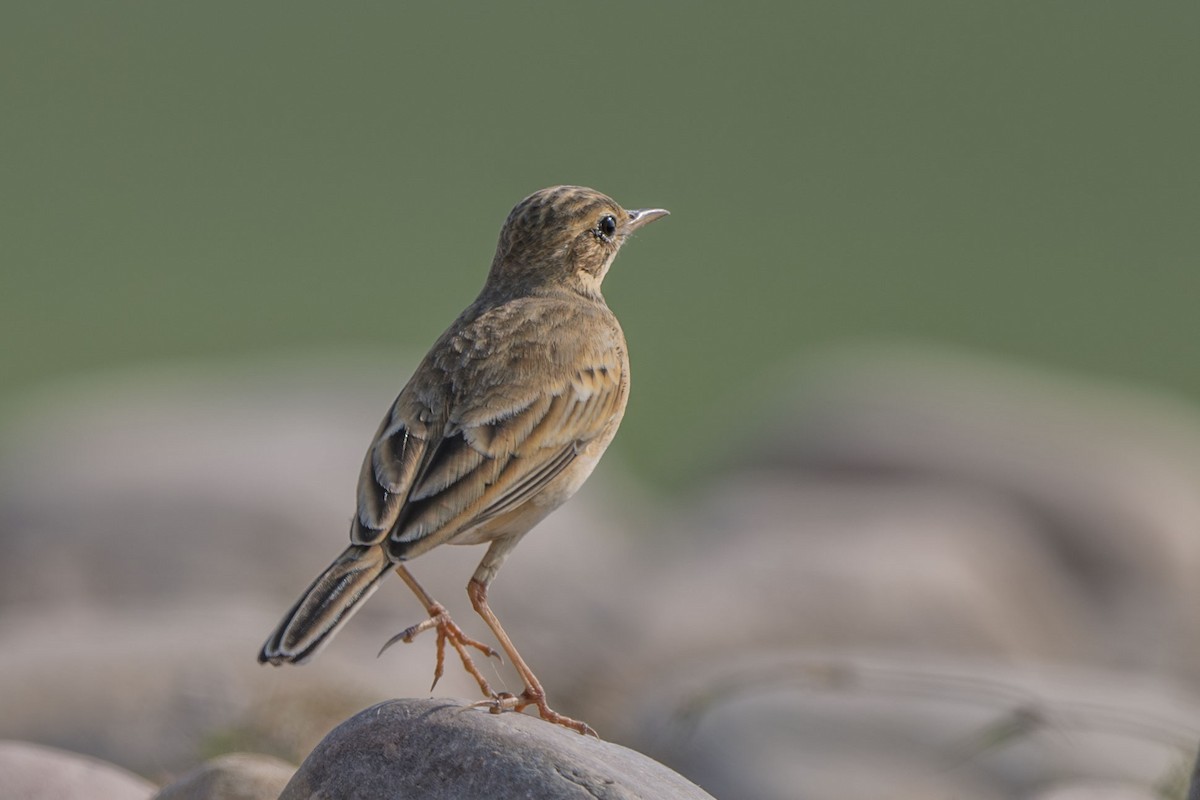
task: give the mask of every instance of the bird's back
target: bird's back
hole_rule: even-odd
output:
[[[568,498],[583,482],[614,435],[628,397],[629,369],[624,337],[615,317],[602,300],[571,295],[522,296],[501,302],[479,301],[467,309],[439,339],[394,404],[365,460],[359,487],[358,541],[377,541],[386,536],[394,558],[411,558],[441,543],[475,543],[526,530]]]

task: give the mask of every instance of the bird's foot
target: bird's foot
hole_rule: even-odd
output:
[[[493,694],[490,699],[477,702],[472,706],[488,708],[491,713],[498,714],[508,710],[519,712],[530,706],[535,706],[543,720],[569,728],[583,735],[589,735],[599,739],[597,732],[584,722],[570,718],[551,709],[546,702],[544,689],[526,688],[520,695],[504,692]]]
[[[475,679],[484,695],[491,697],[496,696],[488,683],[474,662],[467,648],[475,648],[488,657],[500,658],[499,653],[493,648],[466,635],[464,631],[452,620],[444,606],[435,602],[429,609],[430,617],[402,631],[388,640],[380,650],[380,655],[396,642],[411,643],[417,635],[427,630],[437,629],[437,654],[434,678],[430,691],[434,689],[444,673],[445,648],[448,642],[458,654],[467,672]]]

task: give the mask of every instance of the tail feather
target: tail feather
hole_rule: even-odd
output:
[[[352,545],[339,556],[313,583],[289,611],[264,645],[258,657],[259,663],[302,663],[312,657],[349,618],[361,602],[373,593],[382,577],[391,569],[392,563],[381,545]]]

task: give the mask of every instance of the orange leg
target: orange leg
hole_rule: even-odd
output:
[[[544,720],[570,728],[582,734],[597,736],[596,732],[584,722],[573,719],[554,711],[548,706],[543,687],[518,652],[487,603],[487,585],[476,576],[468,584],[467,591],[474,608],[493,632],[526,685],[520,696],[506,695],[493,695],[493,699],[479,704],[489,706],[496,713],[509,708],[520,711],[531,705],[537,707],[540,717]]]
[[[431,692],[444,674],[445,648],[447,642],[456,650],[466,670],[476,681],[484,695],[494,698],[495,694],[466,649],[471,646],[490,657],[499,655],[493,648],[469,637],[450,617],[444,606],[434,600],[420,585],[402,563],[395,566],[397,572],[422,603],[429,615],[427,619],[406,629],[384,643],[381,653],[400,640],[410,644],[418,634],[430,629],[437,629],[437,658]]]

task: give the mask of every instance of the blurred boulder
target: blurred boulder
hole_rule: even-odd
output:
[[[152,784],[116,766],[86,756],[25,742],[11,741],[0,741],[0,796],[6,800],[146,800],[154,794],[155,788]]]
[[[995,750],[963,767],[929,773],[945,742],[1008,712],[817,693],[804,702],[774,682],[707,708],[696,738],[663,746],[658,724],[679,714],[679,680],[727,686],[723,671],[738,656],[792,670],[796,654],[939,664],[986,695],[993,671],[1018,670],[1000,682],[1030,692],[1050,664],[1078,675],[1087,704],[1117,695],[1131,720],[1177,691],[1180,708],[1194,708],[1200,672],[1200,423],[1193,411],[1123,390],[972,361],[881,351],[831,360],[745,400],[742,426],[705,446],[723,455],[721,471],[697,479],[673,507],[651,501],[610,456],[579,496],[528,535],[493,587],[492,604],[561,712],[588,720],[605,736],[652,754],[723,794],[745,798],[866,796],[887,785],[899,796],[1023,796],[1093,779],[1146,787],[1164,758],[1148,725],[1145,745],[1124,737],[1117,758],[1100,746],[1046,768],[1046,750],[1018,745]],[[347,715],[390,696],[426,694],[433,673],[433,636],[375,655],[383,641],[424,615],[401,581],[389,581],[312,664],[275,669],[255,664],[257,650],[286,607],[343,546],[362,449],[406,372],[339,355],[325,360],[148,370],[62,385],[28,401],[0,433],[0,734],[99,755],[150,776],[177,774],[217,752],[253,749],[298,761]],[[441,548],[411,565],[420,580],[473,636],[490,640],[463,592],[482,548]],[[478,690],[452,660],[436,694],[473,699]],[[509,664],[481,664],[497,690],[521,690]],[[1071,696],[1071,681],[1049,681],[1034,708]]]
[[[1077,781],[1054,787],[1035,796],[1030,800],[1161,800],[1162,795],[1143,788],[1117,783],[1099,783],[1091,781]]]
[[[155,796],[153,800],[276,800],[295,772],[294,766],[278,759],[247,753],[232,753],[211,760],[167,785]]]
[[[301,590],[326,558],[335,555],[353,512],[355,476],[371,433],[397,388],[378,365],[347,357],[311,362],[179,365],[121,371],[90,379],[81,377],[31,395],[6,418],[0,441],[0,605],[6,611],[25,605],[83,608],[145,605],[149,599],[226,595],[229,591],[286,596],[298,582]],[[400,381],[405,365],[395,364],[395,381]]]
[[[784,398],[724,460],[725,468],[694,489],[658,541],[646,541],[629,600],[640,625],[614,646],[627,655],[590,695],[610,698],[587,717],[625,743],[651,753],[720,794],[751,798],[810,797],[878,796],[885,785],[913,796],[1014,796],[1097,776],[1150,791],[1200,732],[1177,710],[1197,707],[1200,583],[1200,422],[1193,411],[1112,387],[1083,385],[1002,366],[888,352],[829,361],[772,396]],[[992,767],[945,771],[930,743],[959,740],[970,726],[946,726],[954,705],[817,693],[751,682],[706,718],[709,740],[689,739],[663,751],[648,737],[646,716],[630,710],[661,709],[680,681],[723,668],[737,653],[764,664],[761,675],[787,675],[788,655],[832,651],[851,663],[865,655],[890,663],[946,661],[946,687],[972,688],[985,698],[998,689],[1011,702],[992,709],[965,704],[982,730],[992,718],[1024,720],[1022,697],[1036,698],[1035,711],[1079,695],[1103,732],[1109,710],[1125,721],[1113,749],[1101,744],[1062,754],[1048,741],[990,751]],[[697,695],[718,698],[731,682],[721,679]],[[832,676],[855,675],[835,666]]]
[[[378,660],[361,665],[333,654],[318,669],[273,670],[254,663],[254,646],[270,617],[226,602],[202,607],[180,604],[119,614],[102,608],[93,614],[48,613],[0,623],[0,731],[98,756],[153,777],[186,771],[208,753],[249,748],[300,758],[339,720],[368,703],[377,701],[388,672]],[[427,682],[423,663],[420,678]]]
[[[730,655],[712,654],[705,662],[682,662],[632,691],[617,729],[624,741],[697,781],[715,795],[759,800],[953,797],[986,798],[1031,797],[1087,782],[1149,792],[1170,782],[1192,758],[1200,701],[1184,692],[1166,690],[1149,679],[1080,668],[1012,666],[978,660],[899,656],[889,653],[789,651],[772,650]]]
[[[984,361],[914,350],[850,350],[808,366],[791,387],[781,387],[775,412],[766,414],[760,435],[736,457],[739,473],[784,475],[794,486],[840,484],[885,491],[890,487],[918,485],[988,499],[990,507],[1004,506],[1041,552],[1031,577],[1011,582],[1010,595],[1045,591],[1045,566],[1057,571],[1051,591],[1067,588],[1073,596],[1066,611],[1081,624],[1071,637],[1087,656],[1109,665],[1171,671],[1200,684],[1200,539],[1200,418],[1195,409],[1156,395]],[[938,559],[939,553],[912,548],[905,538],[893,538],[893,552]],[[810,537],[811,522],[803,516],[794,518],[796,536]],[[988,553],[984,549],[978,559],[987,569]],[[1059,616],[1060,608],[1047,609],[1052,619]]]
[[[1097,645],[1088,635],[1089,613],[1021,511],[985,492],[934,483],[848,483],[826,476],[793,476],[744,471],[714,486],[675,525],[682,527],[675,555],[655,576],[647,576],[641,605],[655,613],[642,615],[643,637],[673,643],[661,656],[712,652],[748,646],[846,646],[891,647],[903,650],[984,654],[1007,658],[1029,656],[1064,658],[1091,655]]]
[[[368,709],[341,724],[307,757],[279,800],[307,800],[318,797],[352,797],[364,800],[458,800],[465,797],[486,797],[500,800],[535,797],[549,800],[594,797],[609,800],[700,800],[711,796],[685,778],[638,753],[525,715],[513,713],[492,714],[445,700],[391,700]]]

